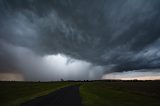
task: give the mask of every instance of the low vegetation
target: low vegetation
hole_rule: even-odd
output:
[[[160,86],[160,85],[159,81],[132,81],[134,82],[128,81],[113,81],[108,82],[102,81],[99,81],[95,82],[90,82],[83,84],[80,88],[80,92],[82,99],[83,104],[86,106],[160,106],[160,100],[159,102],[160,94],[159,96],[160,90],[159,92]]]
[[[75,84],[80,84],[80,95],[82,99],[82,103],[86,106],[160,106],[160,81],[98,81],[88,82],[90,81],[79,82],[65,81],[67,82],[64,81],[60,82],[0,82],[0,106],[16,106],[27,101],[43,95],[47,95],[47,94],[63,87],[68,86]]]
[[[0,82],[0,106],[16,106],[22,103],[32,99],[39,96],[45,95],[60,88],[71,85],[73,83],[69,82]]]

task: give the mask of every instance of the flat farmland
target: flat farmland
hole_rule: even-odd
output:
[[[108,80],[104,81],[86,81],[72,82],[68,81],[56,82],[0,82],[0,106],[18,106],[22,104],[26,106],[31,106],[27,104],[39,104],[33,106],[40,106],[45,103],[45,106],[52,106],[54,103],[54,106],[65,106],[65,104],[71,104],[69,105],[75,104],[78,106],[132,106],[160,106],[160,81],[133,81]]]
[[[36,97],[42,96],[61,88],[68,86],[72,84],[71,82],[0,82],[0,106],[17,106],[21,104],[22,103],[35,98]]]
[[[93,82],[89,82],[85,84],[83,84],[80,88],[80,93],[83,98],[82,99],[83,104],[86,106],[160,106],[160,81],[97,81]]]

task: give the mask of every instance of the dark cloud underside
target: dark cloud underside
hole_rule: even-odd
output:
[[[37,56],[42,56],[54,54],[64,54],[72,58],[81,60],[86,61],[96,66],[101,66],[104,68],[103,73],[118,72],[136,70],[147,69],[144,71],[151,71],[150,69],[160,69],[160,29],[160,0],[91,0],[24,0],[26,1],[18,0],[0,0],[0,65],[1,71],[13,69],[17,69],[16,61],[13,55],[18,54],[13,50],[9,48],[13,46],[5,46],[8,45],[12,45],[15,47],[21,47],[33,52]],[[25,49],[16,49],[22,51]],[[17,52],[20,53],[25,53],[23,52]]]

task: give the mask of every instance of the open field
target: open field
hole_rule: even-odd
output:
[[[71,82],[0,82],[0,106],[16,106],[26,101],[34,98],[40,96],[45,95],[58,89],[63,87],[68,86],[72,84]]]
[[[160,106],[160,81],[104,81],[78,82],[69,82],[65,81],[67,82],[0,82],[0,106],[16,106],[20,104],[40,96],[46,95],[46,97],[50,95],[47,94],[54,95],[53,98],[58,98],[56,97],[57,95],[59,99],[53,102],[60,101],[65,98],[70,98],[66,96],[65,97],[65,92],[68,93],[73,90],[69,90],[69,88],[60,90],[64,93],[60,93],[60,95],[59,95],[58,91],[56,94],[53,92],[61,88],[75,84],[80,84],[80,86],[79,90],[82,102],[83,105],[88,106]],[[63,96],[60,96],[62,94]]]
[[[160,86],[160,81],[143,81],[145,82],[139,81],[132,81],[134,82],[128,81],[106,81],[98,81],[96,82],[89,82],[85,84],[84,84],[80,87],[80,91],[82,98],[83,101],[82,101],[84,105],[89,106],[160,106],[160,90],[159,92]]]

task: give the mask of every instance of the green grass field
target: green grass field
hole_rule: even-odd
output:
[[[0,82],[0,106],[16,106],[26,101],[34,98],[40,96],[45,95],[60,88],[71,85],[73,83],[69,82]]]
[[[86,106],[160,106],[160,100],[159,89],[160,87],[159,82],[105,82],[101,81],[103,82],[89,82],[85,84],[83,84],[80,88],[80,92],[82,99],[83,104]]]
[[[92,82],[81,82],[80,91],[80,95],[82,99],[82,103],[86,106],[160,106],[160,81],[133,81],[96,81]],[[17,106],[22,103],[32,99],[39,96],[45,95],[58,89],[67,86],[75,84],[80,84],[80,82],[0,82],[0,106]]]

